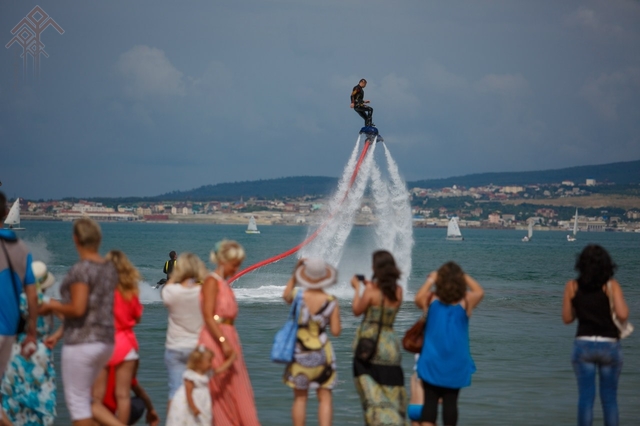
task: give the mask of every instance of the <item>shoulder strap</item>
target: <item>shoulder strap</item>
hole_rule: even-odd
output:
[[[19,309],[20,303],[20,293],[21,293],[15,279],[14,272],[11,261],[6,248],[4,240],[0,240],[2,244],[3,249],[7,262],[9,266],[12,283],[13,284],[16,301],[18,307]]]

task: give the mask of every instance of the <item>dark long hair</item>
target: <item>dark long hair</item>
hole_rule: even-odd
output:
[[[612,260],[608,252],[601,246],[596,244],[592,244],[585,247],[578,257],[575,264],[574,268],[579,274],[577,281],[580,290],[587,292],[597,291],[613,277],[617,266]]]
[[[459,301],[465,297],[467,286],[464,272],[458,264],[452,261],[449,261],[441,266],[437,271],[436,286],[436,295],[444,304],[452,304]]]
[[[397,301],[396,290],[397,292],[397,281],[401,274],[400,270],[397,268],[395,260],[393,256],[390,252],[384,250],[380,250],[373,253],[373,277],[376,282],[378,287],[386,298],[394,302]]]

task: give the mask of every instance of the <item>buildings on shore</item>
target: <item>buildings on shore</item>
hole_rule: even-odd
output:
[[[450,216],[457,216],[461,227],[508,229],[524,229],[531,220],[539,230],[554,229],[566,230],[573,226],[574,208],[508,204],[515,199],[521,201],[576,197],[590,195],[596,182],[589,178],[584,185],[577,185],[569,181],[564,181],[558,184],[488,186],[469,188],[455,186],[437,189],[411,188],[410,195],[415,227],[445,227]],[[98,221],[132,222],[136,221],[159,222],[222,223],[246,223],[252,214],[259,224],[307,225],[319,223],[325,216],[326,200],[302,197],[297,199],[275,199],[269,200],[252,198],[238,201],[174,201],[125,203],[109,206],[93,201],[20,201],[23,220],[58,220],[71,221],[80,217],[90,217]],[[603,209],[587,209],[587,214],[579,214],[578,227],[580,231],[640,231],[640,209],[617,210],[613,212]],[[367,225],[376,221],[373,203],[365,197],[356,218],[356,224]]]

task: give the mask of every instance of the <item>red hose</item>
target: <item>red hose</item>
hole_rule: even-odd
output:
[[[248,273],[267,265],[278,261],[295,253],[315,239],[320,232],[326,227],[337,211],[333,211],[330,215],[312,234],[299,244],[285,252],[259,262],[246,268],[238,273],[227,281],[231,283],[242,276]],[[340,202],[340,206],[342,205],[355,181],[360,167],[371,144],[371,142],[367,138],[362,152],[359,158],[349,183],[349,186],[344,196]]]

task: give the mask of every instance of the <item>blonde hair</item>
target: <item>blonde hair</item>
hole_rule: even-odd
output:
[[[234,240],[222,240],[216,244],[215,250],[210,253],[210,261],[215,264],[237,262],[242,262],[245,258],[245,252],[242,246]]]
[[[118,283],[117,288],[123,296],[128,299],[135,295],[139,295],[139,290],[138,283],[140,279],[140,275],[139,272],[128,259],[124,252],[117,250],[112,250],[106,254],[106,259],[110,260],[115,266],[118,273]]]
[[[212,351],[203,345],[198,345],[190,354],[186,365],[187,369],[195,370],[198,366],[198,365],[202,360],[205,354],[210,354],[212,358],[214,355]]]
[[[73,226],[73,234],[76,238],[79,246],[84,248],[93,249],[97,251],[100,245],[102,236],[99,224],[90,218],[81,218],[74,221]]]
[[[192,253],[184,252],[186,253],[181,253],[177,259],[176,263],[170,277],[170,282],[180,283],[187,279],[191,278],[198,282],[202,282],[205,278],[208,272],[205,264],[198,256]]]

